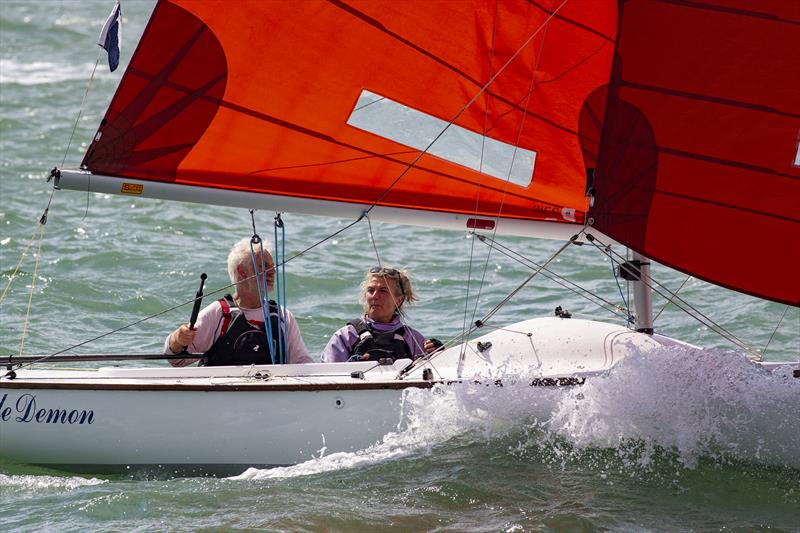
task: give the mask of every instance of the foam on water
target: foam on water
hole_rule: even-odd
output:
[[[54,84],[69,81],[76,81],[87,82],[94,66],[92,63],[74,64],[67,64],[44,61],[20,62],[13,59],[0,58],[0,84],[34,85],[47,84]],[[112,77],[98,68],[94,78]]]
[[[403,399],[403,426],[372,446],[356,452],[325,455],[324,448],[316,458],[294,466],[264,470],[250,469],[232,479],[269,479],[294,477],[352,468],[360,468],[417,455],[425,455],[452,438],[469,433],[471,439],[488,440],[522,433],[541,449],[559,448],[556,453],[565,460],[578,459],[586,450],[615,449],[619,455],[636,462],[635,468],[647,467],[657,453],[669,452],[685,467],[694,468],[701,457],[710,457],[716,461],[737,460],[800,468],[800,381],[785,373],[773,373],[753,365],[737,353],[677,347],[630,355],[609,373],[576,388],[530,387],[528,376],[504,376],[503,387],[471,384],[459,387],[437,387],[432,390],[408,390]]]
[[[674,452],[685,466],[694,467],[701,456],[711,456],[800,468],[800,381],[785,373],[768,371],[754,365],[738,354],[716,350],[677,348],[664,348],[645,354],[635,354],[624,360],[610,373],[571,392],[563,401],[548,423],[548,429],[579,448],[624,448],[634,442]]]
[[[74,490],[80,487],[98,485],[106,483],[108,481],[95,478],[85,478],[76,476],[66,477],[43,475],[8,475],[0,473],[0,494],[10,490],[17,497],[28,495],[40,495],[44,492],[64,492]]]

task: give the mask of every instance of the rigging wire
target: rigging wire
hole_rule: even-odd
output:
[[[197,300],[197,296],[190,299],[117,328],[49,354],[29,363],[20,365],[20,369],[46,360],[51,357],[62,354],[127,329],[176,310],[187,305],[192,304]],[[327,241],[348,230],[360,222],[364,215],[328,236],[320,240],[288,258],[282,264],[288,263],[297,258],[302,256]],[[205,292],[205,296],[209,296],[227,291],[236,285],[232,283],[219,288]],[[256,275],[248,277],[245,281],[251,279]]]
[[[369,235],[372,243],[379,269],[383,267],[377,247],[375,238],[369,216],[366,212],[363,216],[367,218]],[[389,294],[392,300],[393,305],[395,309],[399,309],[398,303],[394,293],[390,289]],[[397,316],[403,325],[408,325],[406,318],[398,311]],[[418,350],[423,354],[425,353],[424,346],[408,346],[413,350]],[[398,270],[398,274],[397,283],[402,285],[402,276],[404,275],[402,271]],[[385,273],[381,276],[386,280],[386,275]],[[401,288],[401,292],[405,293],[405,290]]]
[[[577,240],[579,234],[576,234],[568,240],[544,263],[538,268],[525,280],[494,307],[489,312],[485,314],[481,320],[475,322],[475,327],[471,329],[473,331],[489,320],[514,296],[537,275],[543,270],[559,255],[573,243]],[[584,228],[580,231],[583,232]]]
[[[585,232],[586,226],[584,226],[579,233],[574,235],[568,240],[549,258],[504,298],[498,303],[479,320],[475,321],[469,330],[454,337],[444,343],[444,347],[453,346],[462,343],[465,345],[461,352],[459,359],[458,372],[460,378],[462,370],[466,347],[466,341],[470,335],[480,328],[485,326],[488,321],[503,307],[536,276],[541,272],[566,249],[578,239],[581,233]],[[429,363],[445,350],[440,349],[427,356],[418,358],[410,365],[400,372],[398,377],[400,378],[419,366],[423,364]]]
[[[667,302],[665,303],[653,319],[654,323],[666,308],[672,303],[672,299],[678,294],[689,280],[692,279],[692,276],[687,276],[678,288],[678,289],[674,291]]]
[[[542,55],[542,50],[545,40],[543,35],[539,47],[538,53],[535,54],[535,59],[534,66],[531,72],[530,82],[527,93],[525,95],[525,104],[522,112],[520,116],[520,121],[510,163],[501,196],[500,204],[496,217],[499,218],[503,210],[505,200],[519,147],[519,143],[522,135],[532,94],[536,85],[536,74],[538,70]],[[492,247],[490,246],[484,264],[480,282],[478,285],[478,293],[475,298],[475,302],[471,320],[474,321],[478,308],[480,297],[485,280],[492,251]],[[550,17],[548,17],[537,29],[534,35],[544,28],[543,34],[545,35],[549,26]],[[461,354],[459,364],[460,369],[465,356],[465,348],[463,348]],[[499,226],[495,224],[492,234],[493,239],[495,237]],[[510,63],[507,63],[498,71],[497,75]],[[524,47],[532,41],[530,37],[523,46]],[[519,48],[515,54],[515,56],[523,49]],[[477,203],[478,199],[476,196],[476,215],[477,213]],[[556,11],[556,12],[562,8],[566,1]],[[483,144],[481,157],[483,157]]]
[[[84,108],[86,100],[95,76],[96,71],[103,53],[103,51],[100,51],[96,60],[86,87],[72,131],[69,138],[61,166],[64,166],[70,147]],[[90,173],[87,179],[86,204],[85,211],[82,220],[85,220],[88,215],[90,199],[90,193],[91,187],[90,185],[91,177]],[[55,188],[51,192],[51,200],[53,192]],[[50,205],[48,201],[48,207]]]
[[[623,310],[620,306],[605,299],[601,296],[554,272],[548,269],[543,269],[542,274],[547,278],[564,288],[588,300],[592,303],[619,316]],[[520,253],[515,251],[499,242],[493,241],[493,245],[497,251],[517,262],[530,269],[539,268],[540,264],[525,256]],[[487,236],[476,235],[482,243],[491,238]]]
[[[32,275],[30,290],[23,326],[23,330],[21,336],[19,351],[19,355],[22,356],[24,348],[24,343],[27,333],[33,296],[35,289],[35,284],[41,257],[41,253],[45,229],[45,225],[41,223],[39,234],[37,251],[35,255],[36,258]]]
[[[370,217],[369,216],[368,211],[365,211],[362,216],[366,218],[368,225],[368,229],[371,243],[375,252],[376,259],[378,268],[382,268],[382,264],[379,252],[376,244],[376,240],[374,235]]]
[[[784,310],[777,324],[765,346],[761,351],[759,355],[755,360],[760,363],[774,337],[781,325],[785,317],[788,310],[790,309],[788,305],[784,307]]]
[[[530,103],[531,96],[534,91],[536,83],[536,75],[542,55],[542,48],[544,45],[544,35],[531,73],[530,83],[525,98],[525,105],[521,117],[520,123],[518,128],[508,172],[505,181],[501,196],[500,205],[496,216],[498,219],[502,212],[506,195],[511,178],[515,161],[518,153],[519,144],[525,124],[525,120]],[[479,302],[480,295],[485,279],[492,250],[491,245],[484,264],[478,295],[475,300],[475,306],[473,310],[472,320],[474,320]],[[546,34],[549,18],[539,27],[544,27],[544,33]],[[492,239],[496,236],[498,228],[496,223],[492,233]]]
[[[673,299],[676,303],[677,307],[699,322],[708,327],[719,335],[751,355],[751,358],[761,357],[757,350],[750,346],[720,325],[687,302],[675,294],[673,294]],[[623,258],[594,236],[589,240],[593,245],[610,258],[613,262]],[[668,299],[668,296],[671,292],[669,288],[658,282],[651,277],[651,283],[645,283],[652,290],[664,299]]]
[[[485,147],[488,128],[489,112],[491,105],[490,93],[486,90],[485,95],[485,108],[483,130],[483,134],[481,137],[481,146],[479,166],[475,194],[475,204],[473,215],[476,219],[478,214],[482,184]],[[467,329],[467,324],[474,319],[474,310],[472,319],[468,319],[469,310],[470,292],[472,280],[472,264],[473,264],[475,244],[474,239],[475,232],[473,232],[473,238],[470,239],[470,246],[467,276],[466,293],[464,299],[464,314],[462,322],[462,335]],[[489,73],[490,79],[493,74],[497,28],[499,19],[498,15],[499,9],[499,0],[495,1],[495,17],[493,22],[491,46],[489,53]],[[476,296],[476,308],[479,296]]]
[[[23,250],[20,256],[20,258],[14,270],[11,275],[7,284],[0,296],[0,304],[3,301],[11,285],[15,279],[18,272],[31,246],[36,239],[36,235],[40,230],[38,223],[28,243]]]

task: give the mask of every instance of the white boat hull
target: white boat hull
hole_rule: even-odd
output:
[[[540,318],[521,322],[438,354],[429,361],[411,366],[409,359],[381,367],[371,363],[347,363],[242,367],[128,368],[111,367],[87,370],[18,370],[14,379],[0,378],[0,461],[50,465],[86,471],[99,470],[109,471],[148,466],[179,469],[236,470],[244,466],[296,464],[327,453],[360,450],[380,441],[385,434],[397,430],[403,422],[402,400],[405,389],[428,389],[436,385],[455,387],[517,375],[530,379],[532,385],[577,385],[587,378],[607,371],[633,348],[640,351],[659,345],[653,338],[618,326],[575,319]]]

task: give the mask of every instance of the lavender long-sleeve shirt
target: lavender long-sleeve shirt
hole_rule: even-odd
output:
[[[324,363],[329,362],[347,362],[351,355],[351,350],[358,341],[358,334],[355,328],[348,324],[335,332],[322,352],[320,360]],[[412,358],[416,358],[424,354],[424,336],[418,331],[406,325],[403,337],[411,352]],[[363,320],[377,332],[384,332],[393,331],[404,325],[396,314],[394,318],[390,323],[379,323],[364,315]]]

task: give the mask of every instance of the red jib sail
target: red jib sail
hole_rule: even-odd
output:
[[[159,2],[82,166],[94,174],[172,185],[407,210],[411,219],[417,212],[463,214],[464,227],[490,227],[491,221],[549,221],[581,225],[592,219],[599,230],[660,261],[722,285],[796,305],[800,299],[785,241],[797,241],[797,64],[792,59],[800,25],[790,3],[758,3],[756,14],[731,1],[722,2],[577,0],[571,1],[528,0],[243,2],[164,0]],[[590,214],[588,191],[597,193]],[[775,255],[775,261],[764,261],[764,249]]]
[[[800,3],[782,1],[648,1],[620,2],[620,27],[602,132],[602,145],[596,173],[596,201],[591,213],[597,229],[657,261],[726,287],[797,306],[800,302],[800,147],[800,62],[795,51],[800,47]]]

